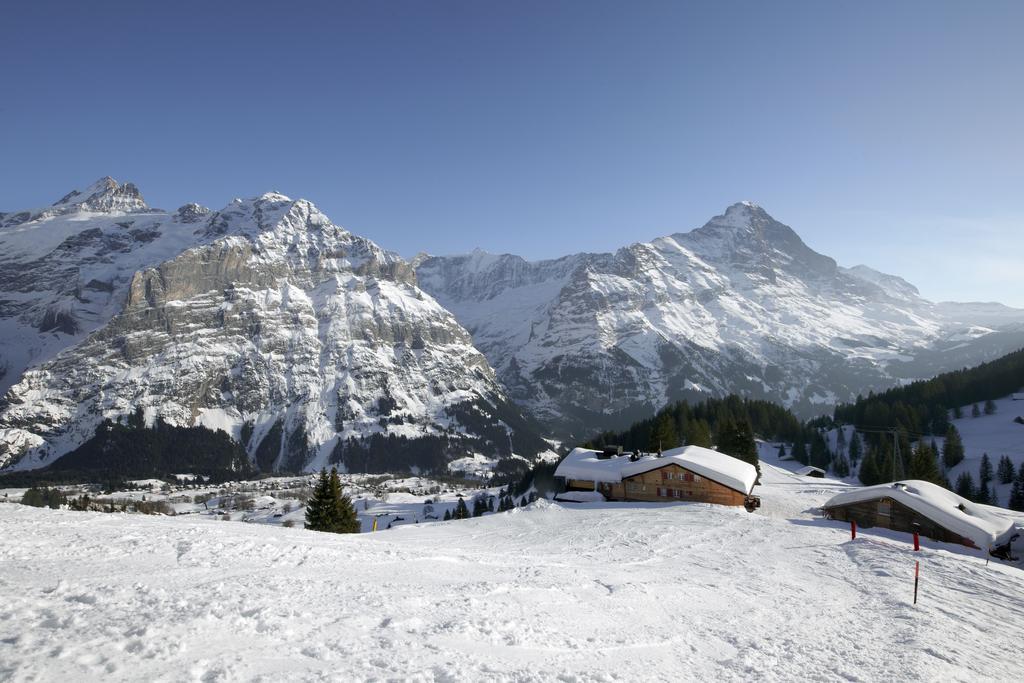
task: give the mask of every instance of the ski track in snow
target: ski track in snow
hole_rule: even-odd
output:
[[[852,542],[844,525],[821,520],[809,512],[841,484],[795,477],[767,465],[760,512],[695,504],[547,504],[467,521],[412,525],[370,535],[340,536],[254,524],[34,509],[0,504],[0,680],[437,680],[752,680],[1020,680],[1020,634],[1024,632],[1024,574],[1019,567],[990,562],[966,549],[925,541],[922,552],[914,553],[906,535],[864,531]],[[914,560],[922,564],[919,604],[912,605]]]

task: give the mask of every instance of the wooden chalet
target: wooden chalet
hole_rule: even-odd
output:
[[[713,450],[695,446],[667,450],[660,455],[602,452],[579,448],[571,452],[558,466],[554,476],[563,480],[567,492],[597,492],[607,501],[669,502],[691,501],[733,506],[744,506],[751,511],[760,506],[760,499],[751,493],[757,476],[753,465]],[[565,499],[573,500],[571,495]]]
[[[835,496],[822,506],[825,516],[830,519],[855,522],[862,528],[880,527],[911,533],[917,531],[920,535],[940,542],[955,543],[992,552],[993,550],[1010,542],[1015,532],[1012,521],[971,502],[940,486],[919,480],[909,480],[859,488]]]

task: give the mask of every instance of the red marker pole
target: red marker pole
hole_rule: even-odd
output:
[[[855,540],[856,538],[856,522],[855,520],[851,520],[850,525],[851,523],[851,540]]]
[[[920,551],[919,533],[915,531],[913,534],[914,544],[914,550],[916,551]]]
[[[919,561],[915,561],[915,572],[914,595],[914,603],[916,606],[918,592],[919,576]]]

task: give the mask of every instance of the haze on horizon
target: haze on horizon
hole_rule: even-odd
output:
[[[48,204],[104,175],[136,182],[151,205],[171,209],[192,200],[218,209],[233,198],[275,190],[312,200],[337,222],[399,253],[509,252],[535,259],[582,251],[608,251],[632,242],[696,228],[737,200],[752,200],[798,232],[811,247],[849,266],[861,263],[906,278],[932,300],[983,300],[1023,306],[1024,93],[1019,86],[1024,57],[1024,3],[1010,2],[817,3],[813,2],[619,3],[305,3],[294,8],[263,2],[200,3],[189,0],[168,7],[124,2],[78,4],[44,1],[5,8],[5,39],[0,44],[0,150],[0,212]]]

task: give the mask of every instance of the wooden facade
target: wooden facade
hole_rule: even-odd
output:
[[[941,542],[962,544],[971,547],[977,547],[971,540],[945,528],[914,510],[889,497],[883,497],[876,499],[824,508],[825,515],[830,519],[842,521],[856,521],[857,525],[862,528],[881,527],[911,533],[918,531],[921,536]]]
[[[744,506],[748,498],[746,493],[738,491],[706,477],[698,475],[675,463],[670,464],[635,475],[623,478],[622,482],[611,483],[597,482],[590,480],[568,479],[566,483],[567,490],[591,491],[595,490],[603,494],[607,500],[651,502],[702,502],[732,506]]]

